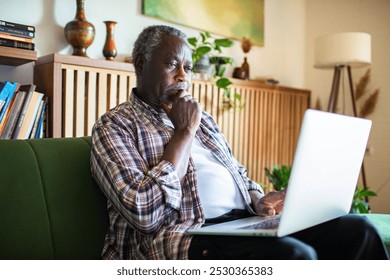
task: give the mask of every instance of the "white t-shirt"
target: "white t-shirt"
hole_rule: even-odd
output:
[[[191,153],[196,169],[197,182],[200,199],[205,216],[206,219],[216,217],[226,213],[233,209],[245,209],[244,199],[231,174],[215,157],[211,152],[202,146],[198,139],[195,139],[193,144]]]

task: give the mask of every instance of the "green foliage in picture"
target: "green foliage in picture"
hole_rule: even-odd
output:
[[[259,46],[264,46],[264,0],[177,0],[142,0],[142,7],[143,14],[173,23],[211,32],[228,38],[232,38],[240,40],[244,37],[248,38],[255,44]]]

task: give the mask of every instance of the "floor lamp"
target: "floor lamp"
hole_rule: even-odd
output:
[[[368,33],[352,32],[346,32],[327,35],[316,38],[315,43],[315,68],[324,69],[334,69],[334,73],[331,91],[327,110],[330,112],[335,112],[336,108],[340,83],[340,79],[342,71],[347,71],[349,85],[354,116],[358,118],[354,89],[351,72],[351,68],[367,66],[371,64],[371,37]],[[361,169],[362,180],[364,189],[367,189],[367,184],[364,166],[364,160]]]

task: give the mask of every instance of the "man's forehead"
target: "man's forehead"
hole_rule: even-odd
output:
[[[161,41],[156,49],[157,49],[157,52],[163,50],[163,49],[168,51],[166,52],[171,55],[177,55],[178,51],[183,51],[183,49],[184,49],[190,53],[192,52],[192,51],[186,40],[180,37],[170,35],[166,35],[164,36],[163,36]]]
[[[187,42],[184,38],[172,35],[164,35],[161,37],[161,41],[159,45],[162,47],[172,44],[180,44],[185,45],[189,47]]]

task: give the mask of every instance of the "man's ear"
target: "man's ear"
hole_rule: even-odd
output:
[[[141,55],[137,55],[133,61],[133,63],[136,69],[139,69],[137,70],[142,71],[144,63],[144,60],[142,56]]]

